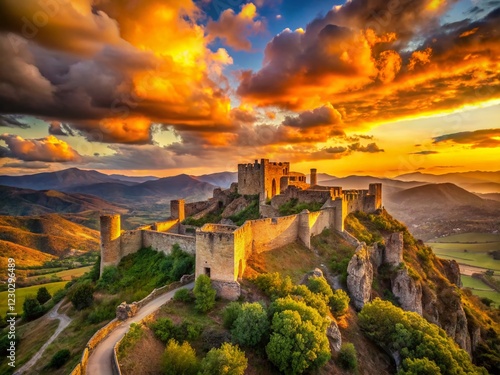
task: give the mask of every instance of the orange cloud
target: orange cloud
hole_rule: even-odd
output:
[[[44,138],[34,139],[25,139],[17,135],[3,133],[5,134],[0,135],[0,139],[6,143],[7,149],[0,150],[3,157],[8,157],[25,161],[58,162],[80,161],[81,156],[65,142],[52,135],[50,135]]]
[[[265,26],[263,22],[256,19],[258,16],[256,6],[252,3],[243,5],[239,14],[235,14],[232,9],[228,9],[223,12],[217,22],[213,21],[209,21],[206,28],[208,34],[209,40],[213,40],[217,38],[221,39],[226,45],[235,49],[236,50],[243,50],[247,51],[251,50],[251,44],[248,38],[250,35],[259,33],[265,31]]]
[[[420,65],[424,65],[429,63],[432,52],[432,48],[426,48],[425,50],[421,51],[417,51],[413,52],[410,58],[408,65],[408,70],[410,71],[414,70],[416,66]]]
[[[472,148],[493,148],[500,147],[500,128],[496,129],[485,129],[473,131],[469,131],[443,135],[433,138],[433,143],[449,142],[459,144],[471,145]]]

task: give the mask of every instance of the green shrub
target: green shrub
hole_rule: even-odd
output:
[[[52,298],[51,294],[49,292],[46,287],[40,287],[37,292],[37,296],[36,297],[40,304],[42,305],[44,304]]]
[[[241,310],[241,304],[237,302],[230,302],[225,308],[223,312],[223,326],[227,329],[231,329],[233,326],[234,321],[237,319],[239,314]]]
[[[211,279],[206,275],[201,275],[196,279],[195,286],[193,291],[195,298],[195,309],[200,312],[205,313],[212,309],[215,304],[216,291],[211,285]]]
[[[72,303],[76,310],[81,310],[91,306],[93,302],[93,298],[94,288],[90,283],[85,283],[81,284],[76,284],[75,287],[70,290],[69,295],[69,299]]]
[[[44,314],[44,310],[42,306],[40,304],[36,297],[32,296],[27,296],[23,303],[23,318],[27,320],[27,321],[36,319]]]
[[[190,290],[183,288],[176,291],[173,298],[176,302],[177,301],[188,303],[192,302],[194,300],[194,296],[192,294]]]
[[[62,349],[55,353],[51,359],[49,365],[47,365],[51,368],[61,368],[69,359],[71,355],[70,351],[67,349]]]
[[[270,361],[277,366],[280,371],[286,374],[300,374],[309,369],[323,366],[330,358],[330,349],[328,340],[325,332],[313,324],[312,320],[303,319],[298,311],[287,310],[274,314],[271,327],[272,329],[270,340],[266,347],[266,352]]]
[[[248,361],[243,352],[238,347],[228,343],[224,343],[219,349],[214,348],[209,351],[201,363],[201,369],[198,375],[243,375],[248,365]]]
[[[244,303],[241,307],[237,317],[233,324],[233,328],[231,332],[234,339],[238,344],[245,346],[254,346],[262,342],[265,337],[267,337],[269,328],[269,323],[266,310],[261,303],[256,302],[254,303]]]
[[[298,198],[293,198],[279,207],[279,212],[281,216],[297,214],[301,212],[306,209],[311,212],[315,211],[319,211],[323,205],[322,203],[318,202],[303,203],[299,203]]]
[[[111,300],[110,302],[96,306],[89,314],[86,320],[90,323],[93,324],[99,323],[108,320],[112,320],[116,315],[116,310],[117,300]]]
[[[317,293],[325,295],[328,299],[333,296],[333,292],[330,286],[324,277],[313,276],[308,279],[307,286],[313,293]]]
[[[338,318],[346,314],[348,310],[350,299],[348,295],[345,291],[341,289],[337,289],[330,298],[329,303],[332,313],[336,318]]]
[[[188,342],[183,342],[181,345],[176,341],[172,339],[168,343],[162,358],[162,363],[163,373],[166,375],[195,375],[198,373],[199,365],[195,351]]]
[[[174,338],[175,334],[175,327],[172,321],[168,318],[159,318],[154,322],[150,324],[150,327],[153,331],[156,336],[162,341],[166,343],[172,338]]]
[[[150,328],[152,329],[154,334],[162,341],[166,343],[171,339],[173,339],[179,342],[182,342],[186,340],[193,340],[197,339],[200,335],[203,329],[201,325],[191,322],[187,320],[183,320],[181,324],[176,325],[168,318],[159,318],[154,322],[150,324]]]
[[[100,289],[104,289],[112,285],[117,282],[120,278],[120,273],[117,267],[115,266],[106,266],[103,270],[102,274],[97,283],[97,288]]]
[[[288,275],[283,280],[279,272],[272,273],[260,274],[253,279],[253,282],[267,295],[273,299],[284,297],[291,293],[294,288],[292,281]]]
[[[440,369],[435,362],[431,361],[427,358],[419,358],[415,359],[407,358],[403,361],[403,367],[398,373],[398,375],[440,375],[442,374]]]
[[[352,343],[343,343],[338,355],[338,361],[340,366],[344,369],[353,371],[357,369],[358,365],[357,354],[355,347]]]

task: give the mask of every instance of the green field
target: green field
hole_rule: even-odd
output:
[[[46,287],[52,296],[58,289],[63,289],[67,282],[67,281],[58,282],[45,284],[32,286],[24,288],[20,288],[16,289],[16,311],[18,315],[22,314],[22,308],[25,298],[29,295],[35,295],[40,287]],[[0,315],[3,316],[7,313],[7,297],[8,291],[3,291],[5,292],[0,292]]]
[[[70,269],[54,272],[47,273],[42,275],[36,275],[28,277],[26,280],[30,282],[42,279],[49,279],[54,276],[56,277],[60,277],[62,280],[69,281],[74,277],[80,277],[85,273],[91,270],[92,266],[87,266],[83,267]]]
[[[487,253],[491,251],[500,250],[500,234],[480,233],[464,233],[430,240],[427,245],[431,246],[436,255],[445,259],[455,259],[458,263],[483,268],[486,270],[490,269],[495,271],[500,272],[500,260],[494,260],[492,256]]]
[[[462,265],[466,265],[480,268],[484,271],[493,270],[496,278],[500,273],[500,260],[496,260],[487,252],[500,250],[500,234],[480,233],[463,233],[435,239],[429,241],[427,245],[431,246],[435,254],[439,257],[445,259],[453,259]],[[500,306],[500,294],[481,281],[470,276],[462,275],[461,278],[464,287],[470,288],[475,295],[488,298],[494,301],[496,307]]]
[[[463,286],[471,289],[474,294],[480,297],[485,297],[490,299],[494,301],[494,305],[499,308],[500,304],[500,294],[478,279],[474,278],[470,276],[462,275],[461,278]]]

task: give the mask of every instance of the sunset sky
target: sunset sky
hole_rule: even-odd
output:
[[[291,161],[294,170],[305,172],[312,167],[334,175],[365,174],[391,176],[417,171],[439,174],[472,170],[500,170],[500,0],[354,0],[348,1],[256,0],[248,3],[235,0],[7,0],[0,2],[0,174],[37,173],[75,167],[122,174],[167,176],[181,173],[198,174],[236,170],[236,164],[264,157],[277,161]]]

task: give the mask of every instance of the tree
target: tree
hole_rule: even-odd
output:
[[[212,309],[215,304],[216,291],[211,285],[211,279],[206,275],[200,275],[196,280],[195,286],[193,291],[195,298],[195,309],[200,312],[205,313]]]
[[[37,296],[36,297],[40,304],[42,305],[48,301],[52,298],[51,294],[49,292],[46,287],[40,287],[37,292]]]
[[[307,287],[314,293],[317,293],[325,295],[328,299],[333,296],[333,292],[330,286],[324,277],[318,276],[312,276],[314,277],[310,277],[307,283]]]
[[[71,355],[70,351],[67,349],[62,349],[55,353],[51,359],[50,364],[49,362],[49,367],[54,368],[59,368],[63,366],[69,359]]]
[[[223,325],[226,329],[230,329],[233,328],[233,325],[239,314],[241,310],[241,304],[237,302],[230,302],[225,308],[223,312]]]
[[[275,364],[281,372],[288,374],[300,374],[310,368],[315,368],[323,366],[330,358],[330,349],[328,340],[325,333],[316,327],[311,320],[303,320],[299,311],[285,310],[274,314],[271,328],[273,332],[266,349],[269,360]]]
[[[94,288],[91,284],[87,283],[78,284],[71,290],[69,294],[69,298],[76,310],[81,310],[91,306],[93,302],[93,298]]]
[[[201,368],[200,375],[243,375],[248,365],[248,361],[243,352],[238,347],[228,343],[224,343],[219,349],[214,348],[209,351],[201,363]]]
[[[231,332],[235,341],[241,345],[248,346],[254,346],[260,343],[267,334],[269,329],[269,323],[266,310],[260,303],[254,302],[256,303],[245,303],[242,305],[237,317],[233,324],[233,328]]]
[[[42,307],[36,297],[32,296],[27,296],[23,303],[23,316],[27,321],[32,320],[37,318],[41,316],[44,312]]]
[[[339,352],[338,359],[340,366],[344,369],[354,371],[358,367],[357,354],[356,349],[352,343],[344,343],[341,347]]]
[[[436,363],[432,361],[427,358],[423,358],[413,359],[408,358],[403,361],[403,369],[398,372],[398,375],[440,375],[442,374],[439,368]]]
[[[196,375],[198,372],[199,364],[194,350],[187,341],[183,342],[180,346],[176,340],[171,339],[167,345],[162,360],[163,373],[166,375]]]
[[[335,317],[338,318],[346,314],[348,310],[350,299],[348,295],[345,291],[341,289],[337,289],[332,295],[329,300],[329,304],[332,312]]]

